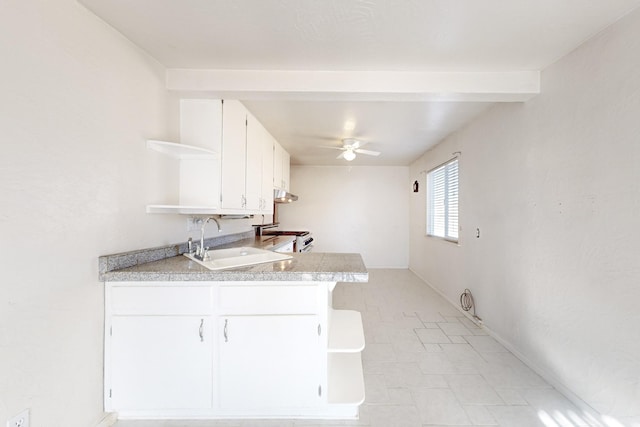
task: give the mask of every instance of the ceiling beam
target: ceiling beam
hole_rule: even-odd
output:
[[[296,70],[233,70],[211,69],[168,69],[166,77],[168,90],[183,92],[195,92],[223,98],[252,99],[267,99],[337,101],[445,101],[468,102],[525,102],[540,93],[540,71],[490,72],[417,72],[395,71],[318,71]]]

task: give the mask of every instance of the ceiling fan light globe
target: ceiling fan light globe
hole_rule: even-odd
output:
[[[348,150],[344,152],[343,157],[345,160],[350,161],[354,160],[356,156],[356,155],[353,151],[349,150]]]

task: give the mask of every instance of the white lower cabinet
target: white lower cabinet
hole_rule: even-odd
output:
[[[356,312],[331,309],[331,292],[336,282],[118,282],[105,284],[105,411],[118,413],[121,419],[207,418],[357,418],[359,405],[365,400],[360,352],[364,346],[361,316]]]
[[[320,355],[322,350],[318,328],[318,317],[314,315],[290,315],[278,316],[266,315],[264,316],[223,316],[218,319],[218,334],[221,338],[219,349],[218,391],[220,406],[223,410],[232,409],[271,410],[281,408],[310,407],[318,406],[322,398],[322,385]]]
[[[120,410],[145,410],[210,408],[212,401],[212,371],[213,341],[210,317],[188,316],[113,316],[111,323],[110,339],[111,343],[111,379],[110,384],[111,406]]]

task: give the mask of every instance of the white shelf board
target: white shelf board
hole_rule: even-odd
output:
[[[365,398],[365,391],[363,371],[360,353],[330,353],[328,356],[328,390],[327,403],[331,405],[359,405],[363,403]]]
[[[213,151],[198,147],[170,142],[155,140],[147,140],[147,148],[179,159],[215,159],[219,158],[219,154]]]
[[[365,342],[362,319],[360,312],[349,310],[332,310],[330,314],[330,324],[328,342],[328,347],[327,351],[331,353],[350,353],[361,352],[365,347]]]
[[[218,206],[195,206],[173,205],[147,205],[146,210],[147,213],[179,214],[190,214],[194,215],[201,214],[219,214],[220,210]]]

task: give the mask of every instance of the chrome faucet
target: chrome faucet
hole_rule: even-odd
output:
[[[213,220],[216,224],[219,232],[223,231],[222,230],[219,220],[213,217],[208,217],[202,221],[201,233],[200,246],[196,250],[194,257],[202,261],[206,260],[208,256],[208,252],[207,252],[209,248],[204,246],[204,237],[206,225],[209,220]]]

